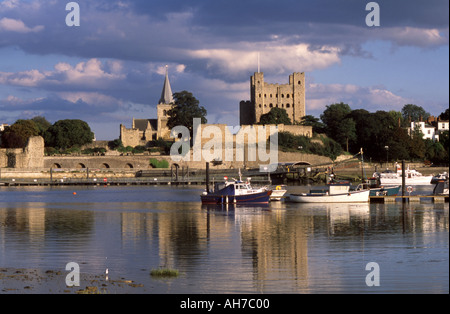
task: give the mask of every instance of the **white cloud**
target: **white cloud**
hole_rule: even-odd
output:
[[[40,71],[36,69],[14,73],[8,72],[0,72],[0,83],[9,85],[33,87],[46,85],[47,86],[58,86],[62,87],[66,86],[67,90],[76,87],[80,88],[82,87],[91,89],[96,88],[102,89],[106,88],[113,82],[125,79],[125,75],[121,73],[122,69],[120,62],[109,62],[110,73],[104,70],[104,66],[100,60],[94,58],[85,62],[81,62],[73,66],[67,63],[61,62],[56,64],[53,71]]]
[[[441,30],[435,28],[431,29],[424,28],[408,27],[393,27],[391,28],[381,29],[379,38],[386,40],[390,40],[395,44],[399,46],[407,46],[430,47],[434,47],[442,45],[448,44],[449,40],[448,35],[448,28]]]
[[[34,33],[42,31],[44,28],[44,26],[40,25],[31,28],[25,25],[24,21],[4,17],[4,18],[0,19],[0,31],[5,31],[23,33]]]
[[[373,111],[382,110],[386,111],[393,110],[400,110],[405,104],[410,103],[412,100],[398,95],[386,89],[372,86],[368,87],[364,87],[351,84],[324,84],[310,83],[306,89],[306,112],[311,111],[319,113],[323,112],[327,105],[342,102],[347,103],[353,109],[358,109],[363,108],[369,111]]]
[[[260,64],[263,71],[267,71],[281,73],[295,69],[299,71],[311,71],[317,69],[322,69],[334,64],[340,62],[339,53],[339,48],[333,47],[323,47],[319,49],[312,50],[308,44],[285,44],[281,42],[270,42],[266,43],[241,43],[234,46],[237,48],[217,48],[193,50],[185,52],[194,59],[206,60],[208,68],[218,68],[220,72],[228,74],[247,72],[257,69],[258,52],[260,55]]]

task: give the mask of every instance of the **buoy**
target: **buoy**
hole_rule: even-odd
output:
[[[73,195],[77,195],[77,193],[75,192],[73,192]]]

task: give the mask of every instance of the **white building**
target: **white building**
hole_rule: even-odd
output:
[[[4,131],[5,127],[10,126],[7,124],[0,124],[0,132]]]
[[[439,141],[439,135],[438,135],[434,126],[428,125],[424,122],[420,121],[421,122],[411,122],[411,125],[409,129],[408,127],[408,133],[411,137],[411,135],[415,129],[419,128],[423,135],[424,140],[425,139],[429,139],[435,141]],[[448,122],[447,124],[447,130],[448,128]]]

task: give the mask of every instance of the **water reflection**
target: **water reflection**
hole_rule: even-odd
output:
[[[130,277],[151,284],[151,277],[142,275],[142,271],[161,266],[179,269],[184,274],[169,291],[174,293],[307,292],[355,292],[364,291],[364,266],[367,260],[381,256],[386,263],[397,263],[405,258],[412,263],[403,266],[410,270],[421,266],[422,261],[415,263],[408,249],[413,242],[416,247],[425,236],[429,248],[436,248],[432,260],[439,260],[432,265],[443,272],[441,265],[448,266],[448,204],[317,204],[293,204],[278,202],[263,206],[202,206],[200,202],[156,201],[152,202],[92,202],[82,203],[28,202],[0,203],[0,218],[0,267],[19,267],[61,269],[70,261],[79,262],[85,271],[96,272],[109,268],[111,274]],[[399,278],[410,284],[423,287],[424,282],[414,283],[413,279]]]

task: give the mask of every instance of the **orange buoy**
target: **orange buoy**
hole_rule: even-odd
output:
[[[75,192],[73,192],[73,195],[77,195],[77,193]]]

